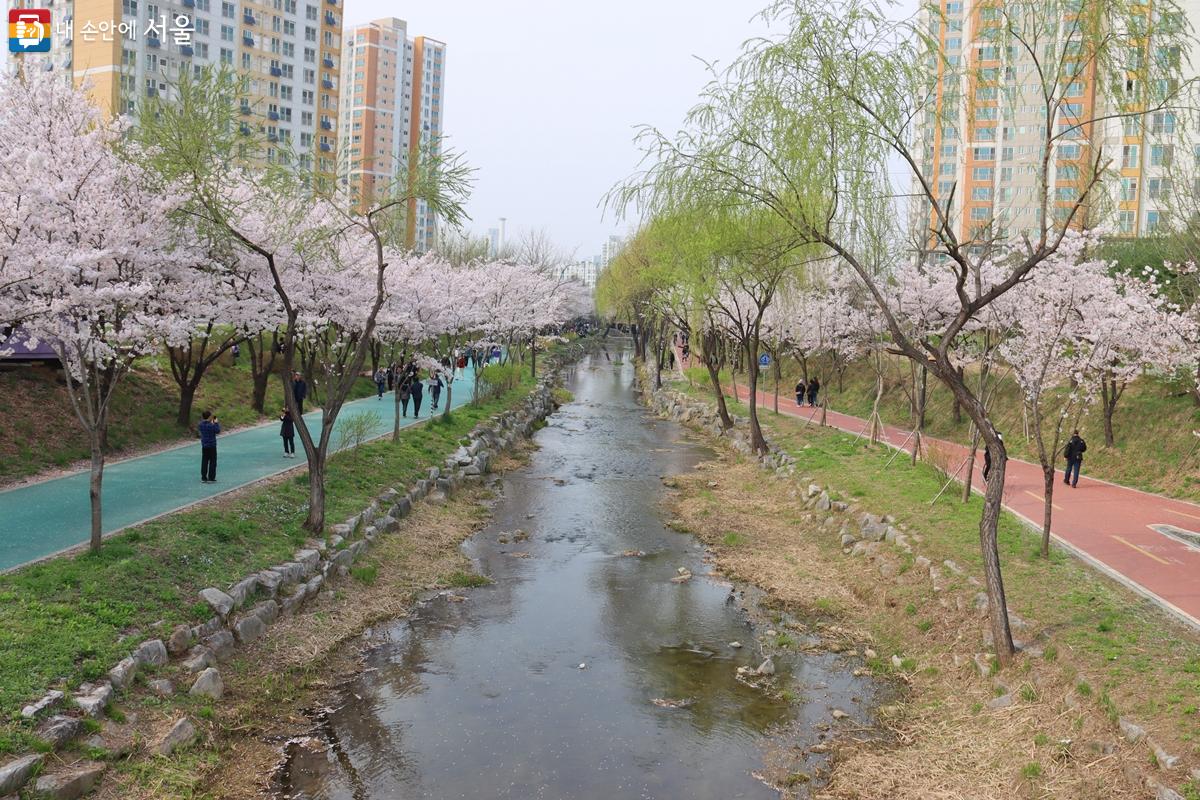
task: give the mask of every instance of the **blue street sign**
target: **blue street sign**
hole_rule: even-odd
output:
[[[759,365],[763,367],[769,366],[771,362],[771,358],[769,354],[764,353],[760,355],[759,361]]]

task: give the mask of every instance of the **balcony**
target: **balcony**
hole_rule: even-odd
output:
[[[247,123],[243,122],[239,124],[239,133],[243,135],[250,135],[251,131],[250,127]]]
[[[337,26],[337,19],[332,12],[326,11],[325,16],[325,24],[332,26]]]
[[[182,5],[187,8],[195,8],[195,0],[182,0]]]
[[[160,48],[161,44],[160,40],[156,37],[152,36],[148,36],[146,40],[148,47],[155,48]]]
[[[331,6],[337,7],[337,0],[326,0],[327,3]]]
[[[240,107],[240,114],[247,116],[252,113],[251,107],[247,104],[242,104]]]
[[[257,20],[254,15],[248,12],[244,12],[243,20],[245,25],[257,25]]]
[[[324,89],[331,90],[335,87],[333,81],[325,77],[322,81],[322,86]]]
[[[331,121],[326,119],[322,119],[320,123],[321,130],[332,131],[333,129],[333,125]]]
[[[335,65],[334,61],[331,57],[325,56],[322,62],[324,67],[328,69],[333,69]]]
[[[156,86],[146,86],[146,95],[149,97],[156,97],[158,93]]]
[[[245,46],[252,47],[255,45],[254,37],[248,34],[244,34],[243,38],[243,42]]]
[[[282,72],[281,67],[271,66],[269,71],[272,76],[277,77],[282,77]]]
[[[327,153],[332,151],[331,145],[325,142],[321,142],[319,146],[320,150]]]
[[[280,118],[279,112],[271,110],[273,111],[268,111],[267,115],[268,119],[274,121],[278,121]]]
[[[272,143],[278,143],[279,139],[278,135],[274,133],[268,133],[267,140]]]
[[[194,55],[194,50],[193,46],[189,45],[181,45],[180,50],[182,56],[186,57],[190,57]]]

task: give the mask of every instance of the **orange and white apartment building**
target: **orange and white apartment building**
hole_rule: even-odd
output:
[[[408,179],[410,168],[415,168],[422,153],[438,153],[443,134],[446,43],[422,36],[409,37],[405,20],[389,18],[369,22],[347,30],[341,58],[349,80],[343,90],[339,112],[340,152],[337,177],[349,187],[352,202],[361,207],[392,193]],[[431,249],[437,243],[438,221],[435,214],[422,199],[409,200],[406,218],[406,245],[420,251]]]
[[[333,176],[335,169],[336,132],[339,91],[343,0],[22,0],[21,5],[51,9],[53,29],[51,51],[37,58],[27,53],[25,68],[61,70],[79,85],[86,85],[98,105],[114,114],[132,114],[142,97],[169,97],[180,73],[214,64],[228,64],[248,78],[249,98],[240,110],[242,127],[259,129],[268,141],[267,159],[276,160],[295,152],[302,168]]]
[[[987,33],[1000,22],[1000,0],[935,0],[921,11],[921,21],[944,58],[929,58],[929,68],[936,71],[929,106],[917,128],[916,154],[924,174],[942,203],[953,193],[951,212],[956,235],[963,241],[1019,240],[1024,233],[1035,239],[1042,212],[1038,185],[1045,134],[1046,113],[1034,59],[1015,43]],[[1173,183],[1200,192],[1195,182],[1200,162],[1200,135],[1190,115],[1165,109],[1138,116],[1105,118],[1117,109],[1112,92],[1100,92],[1095,68],[1074,70],[1052,130],[1065,134],[1055,142],[1050,166],[1048,212],[1061,219],[1075,202],[1098,154],[1107,166],[1101,186],[1076,224],[1103,228],[1118,236],[1139,236],[1153,232],[1169,212]],[[1178,50],[1146,37],[1127,47],[1131,65],[1145,58],[1180,59]],[[1066,60],[1077,58],[1078,42],[1070,41],[1070,12],[1067,8],[1058,28],[1067,39],[1049,45]],[[928,231],[933,212],[926,201],[913,205],[915,231]],[[1183,0],[1182,14],[1200,23],[1200,0]],[[1125,73],[1125,91],[1139,97],[1136,67]],[[1146,18],[1161,22],[1152,0],[1144,0]]]

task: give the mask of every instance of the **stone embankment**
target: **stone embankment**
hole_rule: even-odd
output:
[[[188,694],[220,701],[226,689],[219,668],[238,648],[263,636],[275,621],[293,614],[350,571],[353,564],[381,537],[402,531],[414,505],[428,497],[446,499],[466,483],[480,481],[499,454],[532,435],[556,406],[555,393],[561,367],[571,354],[547,358],[537,386],[519,405],[476,426],[444,463],[410,485],[387,488],[359,513],[329,528],[326,536],[311,539],[288,560],[251,574],[223,588],[207,587],[197,597],[211,609],[212,616],[201,624],[176,626],[167,637],[142,641],[100,681],[80,685],[72,691],[53,690],[21,709],[21,716],[31,721],[47,752],[59,751],[89,730],[85,720],[102,720],[119,694],[131,688],[139,671],[152,670],[160,676],[146,682],[150,691],[167,699],[185,687]],[[37,751],[0,764],[0,800],[32,785],[35,796],[61,800],[72,800],[90,791],[104,773],[105,763],[88,761],[45,775],[46,754]],[[183,715],[148,748],[155,754],[166,755],[196,740],[198,733],[194,723]]]
[[[920,553],[921,534],[913,533],[887,513],[879,514],[836,499],[838,492],[803,474],[797,458],[768,442],[768,453],[760,455],[753,452],[746,418],[733,416],[734,428],[724,430],[714,404],[671,389],[656,389],[642,376],[643,400],[655,414],[710,434],[744,457],[756,460],[760,467],[781,479],[794,481],[814,524],[839,543],[844,556],[866,559],[878,572],[881,580],[895,581],[901,571],[901,559],[912,562],[907,571],[928,580],[929,589],[947,607],[975,613],[979,619],[984,648],[992,648],[986,622],[989,600],[982,583],[952,560],[937,561]],[[1169,773],[1179,767],[1181,758],[1168,752],[1134,720],[1119,716],[1116,725],[1121,736],[1131,744],[1145,743],[1159,771]],[[1014,702],[1013,694],[996,673],[995,654],[982,650],[969,656],[955,656],[955,661],[976,671],[981,679],[993,681],[997,695],[987,706],[992,710],[1006,707]],[[1009,608],[1009,620],[1018,648],[1030,657],[1041,657],[1048,642],[1045,630],[1035,635],[1029,624]],[[1184,800],[1183,795],[1151,776],[1144,783],[1157,800]],[[892,666],[900,670],[906,661],[899,653],[891,656]],[[1069,694],[1064,701],[1070,708],[1079,699]],[[1200,770],[1192,770],[1191,779],[1200,783]]]

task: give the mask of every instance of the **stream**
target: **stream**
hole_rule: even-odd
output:
[[[277,798],[325,800],[492,798],[586,800],[777,798],[780,793],[758,777],[774,751],[789,753],[791,770],[817,775],[826,767],[830,709],[869,705],[870,685],[850,675],[851,661],[825,651],[777,657],[771,692],[737,679],[737,667],[756,668],[763,659],[751,621],[755,593],[738,591],[710,572],[698,540],[665,527],[662,476],[686,472],[713,454],[682,427],[650,416],[637,401],[631,355],[595,352],[567,370],[565,386],[576,395],[537,433],[530,464],[499,479],[492,523],[463,545],[479,572],[492,578],[491,586],[443,593],[421,604],[409,618],[378,626],[352,645],[363,650],[365,669],[331,696],[309,741],[290,744],[277,780]],[[695,574],[690,580],[673,582],[682,567]],[[778,695],[787,686],[790,703]]]

